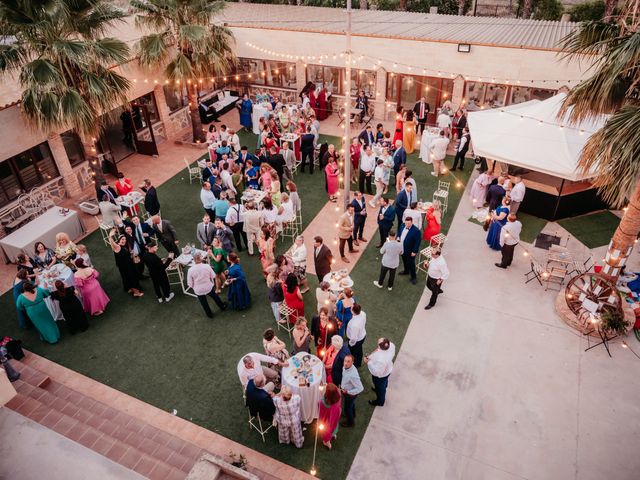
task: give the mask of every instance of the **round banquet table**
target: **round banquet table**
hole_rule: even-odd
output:
[[[53,292],[55,289],[55,281],[60,280],[64,282],[65,286],[74,286],[74,275],[72,270],[67,266],[63,264],[56,264],[40,273],[39,278],[41,287]],[[55,320],[64,320],[64,318],[58,302],[50,297],[46,297],[44,301]]]
[[[430,151],[430,145],[433,140],[439,137],[440,128],[429,127],[424,130],[421,137],[419,158],[424,162],[431,165],[432,161]]]
[[[314,355],[305,352],[301,352],[288,359],[288,366],[283,367],[281,377],[282,385],[288,386],[294,394],[298,394],[301,399],[301,418],[304,423],[309,424],[319,415],[319,402],[323,394],[324,388],[320,389],[326,382],[325,368],[321,360]],[[308,368],[299,369],[303,364],[306,358],[308,364]],[[305,378],[304,386],[300,386],[300,376]]]
[[[333,292],[337,293],[342,292],[345,288],[349,288],[353,287],[354,283],[350,276],[346,275],[345,277],[340,280],[338,280],[335,278],[337,274],[341,273],[346,274],[346,272],[334,271],[330,272],[324,276],[323,281],[328,282],[330,286],[329,289]]]
[[[260,125],[259,119],[262,117],[268,118],[269,110],[264,106],[260,104],[255,104],[254,102],[253,106],[252,119],[252,125],[253,133],[258,135],[261,133],[259,129]]]

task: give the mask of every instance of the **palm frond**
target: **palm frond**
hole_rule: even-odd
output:
[[[24,66],[20,74],[20,81],[25,84],[44,85],[56,83],[62,80],[63,76],[58,67],[45,59],[36,59]]]
[[[147,35],[141,38],[136,45],[136,49],[138,56],[140,65],[144,67],[152,67],[163,63],[169,54],[168,47],[166,40],[167,36],[167,32],[161,33]]]
[[[620,206],[624,204],[625,200],[635,188],[640,174],[640,134],[640,105],[627,105],[622,108],[612,115],[602,128],[589,138],[580,156],[579,166],[584,172],[595,171],[596,175],[591,182],[597,187],[603,198],[613,206]]]
[[[15,70],[21,68],[24,62],[28,60],[27,52],[18,44],[6,44],[4,45],[0,45],[0,72]]]
[[[100,39],[93,41],[91,45],[92,51],[98,61],[102,63],[111,64],[119,64],[129,61],[130,57],[130,50],[127,44],[124,42],[115,38],[105,37]]]

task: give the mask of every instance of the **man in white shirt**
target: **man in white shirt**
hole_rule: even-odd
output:
[[[432,175],[436,177],[443,173],[444,165],[444,160],[446,156],[449,140],[445,135],[445,131],[441,129],[439,138],[432,141],[429,148],[431,157],[433,164],[433,170]]]
[[[373,194],[371,182],[376,164],[376,159],[371,145],[366,145],[361,152],[359,178],[359,191],[365,194],[365,184],[366,186],[366,191],[369,195]]]
[[[445,112],[441,111],[441,112],[438,116],[436,121],[437,125],[441,130],[445,131],[446,136],[449,137],[449,135],[451,124],[451,117]]]
[[[363,358],[372,376],[372,381],[374,386],[374,390],[376,394],[376,400],[369,400],[369,404],[373,406],[384,406],[386,397],[386,392],[388,385],[388,380],[393,368],[393,359],[395,355],[395,345],[386,338],[380,338],[378,341],[378,348],[369,355]]]
[[[210,218],[215,218],[215,213],[213,210],[213,205],[216,200],[215,196],[211,189],[211,184],[208,182],[204,182],[200,193],[200,197],[204,210],[208,214]]]
[[[399,265],[400,258],[403,253],[403,244],[397,240],[395,231],[391,230],[388,234],[388,238],[380,250],[382,257],[380,274],[378,280],[373,282],[374,285],[379,288],[383,288],[384,280],[386,276],[387,272],[389,272],[388,290],[392,292],[396,270]]]
[[[222,185],[234,194],[238,193],[234,186],[231,174],[229,170],[230,168],[230,161],[225,161],[222,165],[222,169],[220,172],[220,177],[222,181]]]
[[[422,214],[417,208],[417,202],[412,202],[409,208],[405,209],[403,216],[403,223],[407,217],[411,217],[413,224],[420,230],[422,230]]]
[[[375,195],[370,201],[369,204],[372,208],[376,208],[380,199],[381,199],[384,192],[385,186],[386,186],[384,182],[385,178],[385,168],[384,163],[382,159],[377,159],[377,165],[374,170],[374,181],[376,190]]]
[[[445,259],[441,256],[441,252],[438,250],[434,250],[428,267],[427,278],[427,287],[431,292],[430,300],[427,306],[425,306],[425,310],[429,310],[435,305],[439,294],[444,293],[441,287],[442,283],[449,277],[449,271]]]
[[[194,265],[189,268],[187,275],[187,285],[191,288],[201,304],[206,314],[209,318],[213,318],[213,314],[208,304],[206,296],[210,296],[221,310],[227,309],[227,303],[222,301],[219,296],[215,293],[215,274],[212,268],[207,264],[203,263],[200,254],[194,255]]]
[[[349,341],[349,349],[354,358],[354,363],[357,368],[361,367],[363,355],[363,345],[366,335],[366,313],[361,310],[361,306],[357,303],[353,305],[352,310],[353,316],[347,325],[346,334]]]
[[[263,389],[272,393],[275,387],[274,383],[278,378],[278,373],[273,369],[269,367],[263,367],[262,362],[273,365],[285,366],[288,364],[280,361],[276,358],[257,353],[249,353],[243,357],[242,362],[238,369],[239,377],[243,387],[245,390],[249,381],[260,375],[264,375],[270,382],[265,385]]]
[[[227,126],[224,124],[222,124],[220,128],[220,142],[225,141],[227,141],[227,145],[228,144],[228,140],[230,136],[228,129],[227,131]]]
[[[238,252],[242,252],[242,242],[243,240],[245,245],[248,249],[248,240],[244,228],[243,216],[245,212],[245,207],[237,203],[236,197],[231,196],[228,201],[230,205],[225,216],[225,224],[230,228],[233,233],[234,239]]]
[[[340,423],[340,425],[347,428],[352,428],[355,424],[355,404],[357,396],[364,390],[357,368],[354,365],[354,357],[351,355],[347,355],[344,359],[341,384],[341,390],[343,395],[344,407],[344,412],[346,417],[345,421]]]
[[[508,221],[502,228],[500,234],[500,241],[502,257],[501,262],[495,264],[497,267],[505,269],[511,265],[513,259],[515,247],[519,243],[522,226],[521,222],[517,220],[517,216],[511,212],[507,217]]]
[[[227,143],[231,148],[234,153],[239,153],[241,148],[239,137],[236,132],[232,129],[228,129],[229,135],[227,141]]]
[[[510,209],[510,213],[516,214],[522,201],[523,201],[525,195],[526,189],[525,185],[521,177],[514,177],[513,180],[514,184],[511,189],[509,194],[511,199]]]

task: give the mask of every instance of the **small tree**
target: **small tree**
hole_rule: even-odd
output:
[[[559,20],[564,12],[564,8],[562,4],[559,0],[537,0],[535,3],[533,18],[537,20]]]
[[[224,3],[220,1],[196,0],[130,0],[135,15],[136,24],[142,28],[152,32],[142,37],[137,44],[139,63],[144,67],[165,66],[165,76],[171,82],[179,81],[181,85],[187,86],[194,141],[205,139],[198,110],[198,80],[226,73],[236,61],[232,50],[233,36],[228,28],[212,24],[213,15],[224,8]]]
[[[605,3],[601,0],[596,0],[575,5],[568,10],[572,21],[577,22],[596,21],[603,18],[605,9]]]

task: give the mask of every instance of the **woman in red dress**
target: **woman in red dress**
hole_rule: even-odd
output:
[[[330,161],[325,168],[326,181],[327,185],[327,191],[329,196],[329,200],[336,203],[337,197],[337,193],[339,189],[339,179],[338,181],[339,169],[335,157],[330,157]]]
[[[317,99],[318,107],[316,114],[318,120],[323,120],[328,117],[327,104],[326,95],[326,91],[324,88],[319,91]]]
[[[396,142],[398,140],[403,140],[403,106],[398,106],[396,110],[397,116],[396,114],[395,132],[392,141],[392,148],[396,149],[395,148]]]
[[[441,213],[440,206],[439,202],[435,202],[432,206],[428,208],[426,215],[426,225],[425,229],[423,233],[423,240],[430,242],[432,237],[440,233],[441,231]]]
[[[292,273],[287,276],[285,283],[286,288],[284,290],[284,301],[288,307],[295,311],[291,314],[290,314],[288,319],[290,324],[295,324],[298,317],[304,317],[304,301],[298,285],[298,278]]]
[[[131,179],[125,177],[123,173],[119,172],[117,175],[118,179],[115,185],[115,189],[118,196],[123,196],[133,191],[133,185]],[[133,216],[137,215],[138,211],[137,205],[132,208],[127,209],[129,216]]]

